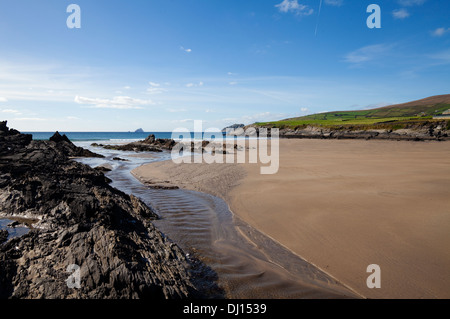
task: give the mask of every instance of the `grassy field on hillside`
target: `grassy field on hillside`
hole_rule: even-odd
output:
[[[281,129],[286,128],[300,128],[308,126],[317,126],[333,128],[340,127],[353,127],[354,129],[383,128],[400,129],[405,127],[406,125],[423,123],[427,121],[433,121],[433,116],[441,114],[450,109],[450,104],[446,103],[438,103],[429,105],[413,105],[412,102],[399,105],[389,106],[370,110],[329,112],[316,114],[295,118],[272,122],[254,123],[259,126],[268,126]]]

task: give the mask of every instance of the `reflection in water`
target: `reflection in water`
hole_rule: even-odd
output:
[[[110,163],[114,169],[106,174],[112,181],[111,186],[138,197],[155,210],[161,219],[154,222],[158,228],[181,247],[184,251],[193,255],[212,268],[218,275],[218,283],[225,291],[227,298],[335,298],[358,297],[320,270],[306,262],[266,236],[252,228],[232,214],[223,200],[207,194],[179,189],[172,190],[152,189],[140,183],[129,173],[132,169],[145,163],[169,158],[169,153],[161,153],[159,158],[141,158],[131,157],[132,153],[108,151],[96,148],[91,151],[105,155],[107,159],[82,159],[81,161],[94,167],[101,164]],[[110,159],[118,155],[131,161],[119,163]]]
[[[30,228],[25,226],[18,221],[14,219],[15,220],[12,219],[0,218],[0,230],[7,230],[8,232],[8,236],[7,240],[13,238],[22,236],[29,232]],[[20,224],[17,226],[13,226],[15,227],[7,226],[13,224],[14,222],[18,222]]]

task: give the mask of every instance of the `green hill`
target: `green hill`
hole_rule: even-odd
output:
[[[259,126],[266,126],[284,128],[292,128],[309,125],[330,126],[354,125],[363,126],[373,126],[377,124],[385,124],[396,125],[406,122],[418,122],[427,120],[431,120],[433,116],[440,115],[444,112],[450,109],[450,94],[430,97],[423,99],[406,103],[382,107],[368,110],[352,111],[343,111],[329,112],[316,114],[273,122],[255,123]]]

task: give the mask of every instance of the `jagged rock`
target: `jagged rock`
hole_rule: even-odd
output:
[[[125,151],[146,152],[161,152],[164,150],[171,150],[176,143],[173,139],[156,139],[154,134],[151,134],[144,140],[130,143],[122,145],[109,145],[95,144],[97,145],[92,144],[92,146],[102,147],[106,149],[115,150]]]
[[[89,157],[104,158],[104,156],[99,154],[94,153],[84,148],[78,147],[71,142],[65,134],[61,136],[59,132],[56,132],[49,140],[50,142],[55,143],[56,147],[67,156],[74,157]]]
[[[59,143],[64,141],[70,143],[72,143],[71,142],[65,134],[62,137],[58,131],[57,130],[54,134],[49,140],[54,142]]]
[[[154,144],[156,140],[155,136],[156,135],[152,134],[150,135],[143,141],[141,142],[143,143],[150,144]]]
[[[152,220],[157,218],[156,214],[140,200],[132,195],[128,195],[110,186],[109,181],[102,173],[86,165],[70,160],[71,152],[82,153],[70,145],[68,141],[57,136],[51,141],[30,141],[24,144],[28,138],[10,131],[0,124],[2,135],[0,159],[0,217],[16,216],[34,218],[38,220],[27,234],[11,239],[0,246],[0,298],[178,298],[207,297],[211,291],[215,297],[221,296],[221,292],[214,283],[207,285],[201,279],[192,275],[207,272],[208,268],[198,261],[192,262],[179,247],[171,242],[153,225]],[[80,267],[80,288],[69,288],[66,281],[71,274],[67,272],[67,267],[74,264]],[[5,140],[5,135],[12,138]]]
[[[0,230],[0,244],[4,243],[7,239],[9,234],[7,230]]]

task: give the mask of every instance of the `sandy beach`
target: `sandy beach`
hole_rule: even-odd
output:
[[[344,140],[305,140],[280,140],[280,169],[276,175],[261,175],[259,164],[176,164],[171,161],[151,163],[133,170],[133,174],[144,183],[179,187],[208,193],[222,198],[229,204],[232,211],[243,220],[364,297],[371,298],[450,298],[450,142],[427,142]],[[381,288],[369,289],[366,284],[367,266],[375,263],[381,267]]]

